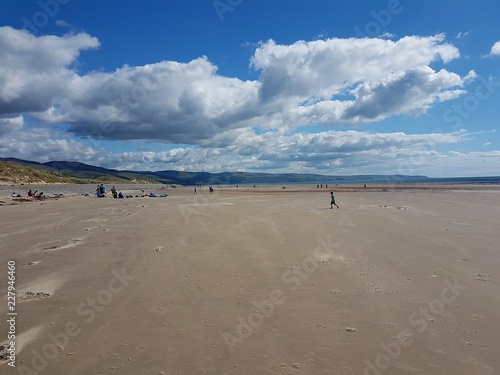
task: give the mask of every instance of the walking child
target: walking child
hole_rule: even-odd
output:
[[[334,204],[337,208],[338,210],[339,206],[336,204],[335,199],[333,192],[330,192],[331,198],[331,207],[330,207],[332,210],[333,206]]]

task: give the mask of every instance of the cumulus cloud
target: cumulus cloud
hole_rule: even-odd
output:
[[[175,164],[177,170],[198,171],[203,164],[203,171],[220,172],[229,170],[236,171],[282,173],[314,173],[330,175],[372,174],[376,171],[383,171],[388,174],[415,174],[435,176],[467,176],[472,174],[493,175],[496,163],[500,162],[500,155],[499,151],[460,153],[439,151],[443,145],[451,146],[467,140],[474,135],[462,130],[449,133],[413,134],[398,132],[385,134],[356,131],[327,131],[315,134],[299,134],[287,135],[272,131],[260,135],[248,129],[235,129],[227,131],[233,135],[221,135],[219,140],[202,148],[178,148],[162,152],[132,152],[108,155],[104,158],[98,158],[100,165],[116,168],[141,170],[148,169],[159,170],[168,169]],[[465,160],[476,167],[472,170],[467,170]],[[228,139],[232,139],[234,143],[224,143]]]
[[[251,67],[259,73],[259,80],[245,80],[218,75],[217,68],[205,55],[186,63],[163,61],[141,66],[123,66],[112,72],[91,72],[81,75],[75,67],[82,52],[100,47],[99,40],[85,33],[60,36],[35,36],[24,30],[0,26],[0,116],[16,117],[24,113],[45,124],[65,124],[67,132],[82,137],[115,140],[142,140],[199,145],[209,142],[232,130],[256,128],[271,130],[289,130],[311,124],[337,125],[369,123],[397,115],[418,115],[424,113],[436,103],[453,99],[465,93],[466,78],[444,69],[436,71],[431,66],[436,60],[445,64],[460,56],[458,49],[445,41],[443,34],[427,37],[405,37],[395,41],[381,38],[347,39],[334,38],[307,42],[300,41],[290,45],[280,45],[272,40],[259,44],[250,62]]]
[[[132,152],[108,155],[104,158],[99,158],[100,165],[114,168],[142,170],[147,169],[159,170],[170,169],[196,171],[203,165],[203,171],[215,172],[232,171],[283,173],[313,173],[331,175],[371,174],[375,171],[383,171],[387,174],[400,174],[442,176],[467,176],[471,174],[493,175],[495,167],[500,161],[499,151],[462,153],[452,152],[444,153],[439,150],[441,146],[458,144],[473,136],[464,130],[448,133],[419,134],[415,135],[400,132],[384,134],[355,131],[327,131],[316,134],[298,134],[288,135],[271,132],[259,134],[247,129],[235,129],[228,132],[237,133],[227,137],[233,139],[233,143],[220,147],[223,143],[215,142],[202,148],[178,148],[162,152]],[[475,166],[474,170],[467,170],[465,160]],[[452,169],[450,165],[457,166]]]
[[[500,41],[497,41],[492,47],[489,56],[500,56]]]
[[[24,121],[22,116],[15,116],[17,117],[7,118],[0,118],[0,137],[6,136],[12,134],[21,129],[22,129]]]
[[[69,139],[67,134],[47,128],[38,128],[28,127],[25,123],[23,115],[7,119],[0,119],[0,156],[7,157],[15,156],[22,159],[43,162],[54,160],[63,160],[87,162],[91,163],[96,160],[96,155],[102,150],[98,150],[91,145],[86,145],[73,139]]]
[[[302,125],[311,123],[337,124],[348,123],[352,124],[376,121],[395,115],[417,115],[426,112],[433,103],[456,97],[466,91],[456,89],[464,85],[463,79],[457,74],[443,70],[436,72],[428,65],[437,60],[446,63],[460,56],[457,48],[444,42],[444,35],[438,35],[433,37],[406,37],[396,41],[381,39],[332,39],[309,42],[302,41],[288,46],[278,45],[272,40],[261,45],[256,51],[252,59],[252,66],[262,71],[260,97],[262,102],[274,101],[281,110],[279,117],[290,125]]]
[[[435,176],[466,176],[471,174],[494,175],[496,166],[500,164],[500,151],[462,153],[453,151],[445,153],[439,150],[444,146],[448,148],[470,139],[475,135],[463,130],[448,133],[408,134],[403,132],[383,133],[372,133],[364,131],[339,131],[331,130],[318,133],[302,133],[288,134],[278,131],[256,132],[248,128],[230,129],[205,142],[202,147],[178,147],[164,151],[118,151],[112,152],[99,148],[99,142],[69,139],[67,133],[48,128],[36,128],[26,125],[23,116],[9,119],[0,119],[0,156],[6,157],[13,156],[24,159],[44,162],[52,160],[78,161],[109,168],[135,170],[173,170],[221,172],[226,171],[237,171],[281,173],[314,173],[332,175],[344,175],[382,173],[391,174],[419,174]]]
[[[99,47],[98,39],[83,33],[76,35],[66,35],[61,37],[53,36],[44,36],[36,37],[25,30],[17,30],[6,26],[0,28],[0,88],[0,115],[11,114],[15,115],[25,112],[34,112],[46,110],[52,106],[54,97],[68,97],[67,84],[76,79],[77,73],[69,67],[77,60],[81,51]]]

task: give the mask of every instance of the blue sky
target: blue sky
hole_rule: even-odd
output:
[[[42,161],[69,160],[118,169],[155,170],[289,172],[337,175],[366,174],[420,174],[437,177],[500,175],[500,136],[497,131],[500,116],[500,2],[493,0],[464,1],[358,0],[277,1],[265,0],[153,0],[147,1],[49,0],[31,1],[3,0],[0,23],[0,156]]]

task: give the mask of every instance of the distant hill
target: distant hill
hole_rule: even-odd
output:
[[[86,183],[86,181],[71,177],[64,177],[60,174],[56,172],[48,170],[34,168],[26,164],[11,162],[6,162],[0,161],[0,182],[7,183],[20,184],[43,183]]]
[[[139,183],[158,183],[188,185],[204,185],[262,184],[307,183],[313,184],[358,182],[395,182],[400,181],[423,180],[429,178],[425,176],[391,175],[365,175],[343,176],[333,176],[313,174],[297,174],[293,173],[277,174],[266,173],[232,172],[211,173],[207,172],[191,172],[168,170],[154,172],[150,171],[123,171],[98,167],[78,162],[58,161],[53,161],[42,163],[13,158],[0,158],[0,161],[13,163],[40,171],[56,173],[62,178],[82,180],[86,183],[96,182]]]
[[[0,171],[0,181],[7,181],[17,183],[32,183],[36,182],[59,183],[139,183],[143,184],[154,183],[162,183],[151,175],[145,175],[136,172],[120,171],[93,166],[78,162],[58,161],[53,161],[42,163],[14,158],[0,158],[0,163],[11,163],[20,167],[24,167],[24,171],[17,170],[20,174],[16,179],[12,179],[14,176],[12,170],[7,176]],[[41,180],[32,176],[36,175],[35,170],[38,174],[45,173],[45,177],[51,181]],[[24,181],[22,174],[28,172],[30,167],[31,171],[27,174],[33,177],[27,178],[33,182]],[[49,172],[55,174],[51,178],[47,177]],[[57,180],[55,176],[59,177]]]
[[[101,169],[99,172],[95,171],[86,171],[85,164],[77,166],[66,165],[62,163],[55,164],[52,166],[34,162],[15,159],[17,161],[5,161],[5,158],[0,158],[0,183],[9,184],[57,183],[72,183],[77,184],[100,183],[160,183],[151,176],[145,176],[144,179],[137,175],[125,173],[113,173],[112,170]],[[88,166],[90,169],[99,167]],[[6,160],[11,160],[15,158],[10,158]]]

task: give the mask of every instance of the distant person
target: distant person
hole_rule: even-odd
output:
[[[105,195],[105,189],[103,185],[102,184],[100,185],[98,184],[96,188],[96,196],[99,198],[107,197]]]
[[[117,190],[116,189],[114,185],[111,189],[111,190],[113,197],[114,198],[118,198]]]
[[[335,199],[333,192],[330,192],[331,200],[331,207],[330,207],[332,210],[333,206],[334,204],[337,208],[338,210],[339,206],[336,204]]]
[[[367,186],[365,185],[367,184],[364,184],[364,188],[365,190]]]
[[[211,195],[214,191],[215,190],[211,187],[209,187],[209,192]]]
[[[28,193],[28,196],[31,196],[29,197],[33,196],[32,190],[30,189]]]
[[[197,189],[195,185],[193,194],[197,194]]]
[[[119,192],[118,197],[118,198],[122,199],[120,198],[125,198],[122,192]]]
[[[319,184],[317,184],[317,188],[319,188]]]

